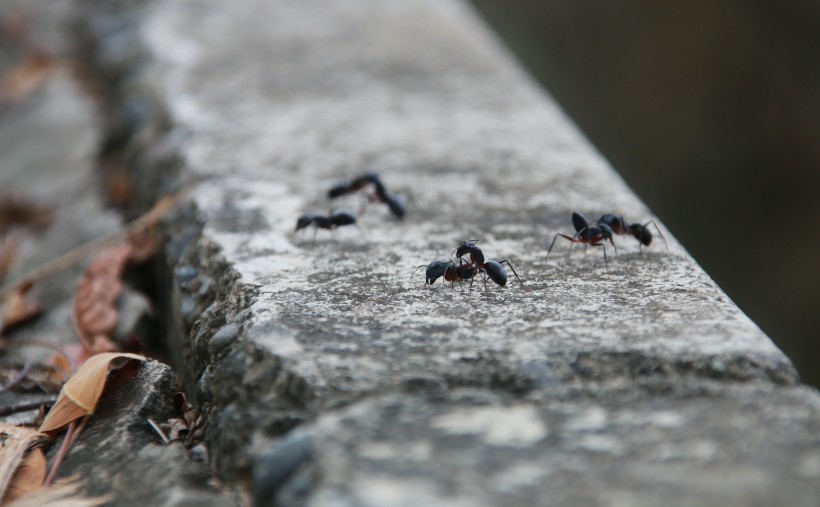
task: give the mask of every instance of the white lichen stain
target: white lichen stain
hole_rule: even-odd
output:
[[[538,486],[543,479],[550,473],[550,469],[546,467],[542,464],[530,462],[523,462],[504,469],[492,476],[489,485],[492,490],[501,493],[515,493],[526,487]]]
[[[397,477],[384,474],[357,474],[349,488],[351,497],[348,503],[342,503],[338,505],[355,505],[365,507],[482,507],[488,505],[485,501],[472,495],[468,492],[448,493],[437,490],[435,486],[426,480],[416,480],[404,477]],[[321,498],[313,498],[311,504],[315,505],[337,505],[335,501],[326,502]]]
[[[450,434],[461,435],[474,435],[484,440],[485,444],[500,446],[528,447],[547,437],[548,429],[534,406],[528,405],[510,407],[496,406],[459,409],[451,413],[438,416],[432,419],[430,424],[433,428],[438,429]]]
[[[426,441],[419,442],[403,443],[387,442],[364,442],[357,447],[357,451],[358,455],[366,459],[390,461],[405,461],[424,462],[432,458],[433,450],[431,443]]]
[[[707,440],[695,440],[693,441],[688,441],[684,444],[679,444],[668,442],[660,443],[653,454],[653,459],[660,461],[665,461],[678,460],[708,462],[717,459],[719,454],[719,448],[714,442]]]
[[[578,436],[572,436],[565,446],[571,449],[579,449],[602,454],[619,455],[623,453],[624,447],[622,443],[614,436],[603,434],[591,433]]]
[[[570,418],[565,424],[564,428],[569,431],[584,432],[594,432],[606,429],[608,420],[607,411],[600,407],[593,407],[591,408],[582,410],[580,413]]]

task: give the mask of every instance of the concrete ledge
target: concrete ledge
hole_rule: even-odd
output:
[[[256,461],[257,505],[414,505],[486,505],[659,505],[673,493],[685,505],[810,505],[819,494],[818,394],[800,387],[792,364],[698,267],[665,228],[669,251],[657,243],[641,255],[633,238],[616,237],[619,250],[606,270],[599,251],[569,254],[562,243],[546,262],[546,248],[556,232],[571,233],[570,212],[618,213],[637,221],[652,215],[553,103],[518,68],[464,3],[450,0],[333,2],[301,1],[177,2],[158,0],[120,28],[106,13],[88,23],[94,59],[115,86],[106,110],[113,119],[138,98],[146,102],[144,122],[116,134],[111,157],[131,170],[142,202],[185,184],[192,203],[166,224],[170,309],[178,325],[171,339],[172,355],[210,420],[208,432],[214,468],[227,480],[248,479]],[[424,275],[409,278],[416,266],[447,257],[460,241],[477,237],[488,258],[510,259],[525,283],[458,291],[441,283],[419,290]],[[387,185],[408,201],[408,217],[397,222],[382,205],[367,204],[356,227],[295,235],[293,227],[300,213],[363,207],[362,195],[327,202],[328,187],[375,167]],[[282,448],[277,439],[286,434],[310,444],[285,446],[291,469],[264,470]],[[112,57],[100,49],[120,35],[136,47]],[[724,489],[704,469],[731,477]]]

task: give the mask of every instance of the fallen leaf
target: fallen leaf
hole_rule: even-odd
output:
[[[47,461],[41,448],[38,447],[31,450],[25,457],[15,473],[3,499],[4,502],[10,502],[27,495],[42,488],[44,480],[46,476],[47,465]]]
[[[0,498],[6,499],[12,483],[16,480],[16,475],[30,450],[48,439],[47,435],[28,428],[4,424],[0,423],[0,439],[3,451],[0,455]],[[28,472],[24,472],[24,476],[19,479],[18,487],[29,482],[31,478],[25,475],[31,473],[36,473],[37,464],[33,461],[34,469]],[[41,478],[40,485],[45,475]]]
[[[101,353],[93,356],[87,360],[63,387],[57,401],[47,415],[39,429],[42,433],[55,433],[73,421],[87,415],[92,415],[96,409],[105,386],[109,371],[120,367],[130,359],[144,361],[145,357],[136,354],[126,353]]]
[[[37,231],[43,231],[53,222],[53,209],[30,199],[7,193],[2,193],[0,196],[0,232],[4,232],[14,226],[22,226],[30,228]]]
[[[55,354],[48,362],[53,365],[64,375],[60,382],[61,387],[89,358],[94,356],[85,345],[78,343],[71,343],[65,345],[60,349],[60,353]]]
[[[71,478],[56,482],[50,487],[41,489],[9,504],[5,507],[96,507],[111,501],[111,497],[95,497],[91,498],[82,496],[80,492],[82,484],[79,480]]]
[[[136,231],[128,235],[128,242],[131,247],[131,251],[129,257],[129,262],[134,263],[141,263],[146,262],[152,258],[156,253],[158,249],[158,244],[156,235],[154,230],[149,229],[140,231]]]
[[[30,296],[29,291],[32,285],[23,285],[5,294],[0,306],[0,332],[6,329],[23,322],[39,314],[41,310],[40,305]]]
[[[77,333],[84,344],[89,350],[96,353],[117,350],[110,338],[116,328],[119,318],[117,301],[123,289],[122,274],[133,250],[129,243],[122,243],[103,250],[94,259],[86,270],[83,277],[78,284],[73,309],[73,318]]]
[[[16,259],[19,245],[18,242],[10,233],[3,238],[2,244],[0,244],[0,281],[1,283],[13,261]]]

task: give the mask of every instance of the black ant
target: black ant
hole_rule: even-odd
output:
[[[355,178],[349,182],[342,182],[337,184],[328,191],[328,198],[333,199],[357,191],[372,183],[381,183],[378,174],[374,172],[367,172]]]
[[[415,275],[415,272],[422,267],[426,267],[425,280],[425,285],[433,285],[438,278],[443,277],[445,281],[451,282],[451,289],[456,281],[461,285],[461,282],[473,278],[478,271],[474,265],[464,263],[461,259],[457,267],[452,260],[446,261],[436,260],[427,265],[421,265],[416,268],[411,276]]]
[[[650,224],[654,225],[660,236],[663,240],[668,251],[668,243],[654,220],[651,220],[645,224],[637,223],[628,224],[622,216],[618,216],[610,213],[601,216],[596,223],[599,225],[603,224],[609,226],[612,230],[614,234],[625,235],[632,235],[635,239],[639,241],[639,248],[642,253],[642,246],[650,246],[654,237],[648,227]]]
[[[502,287],[506,285],[508,277],[506,271],[502,265],[506,263],[510,268],[523,289],[523,283],[511,263],[507,259],[501,260],[491,260],[485,261],[485,257],[481,248],[476,245],[479,239],[473,239],[461,243],[453,252],[457,258],[461,259],[465,255],[469,253],[470,257],[470,265],[474,266],[478,272],[484,272],[490,280]],[[486,289],[486,278],[483,285]]]
[[[300,216],[297,221],[295,232],[312,225],[314,226],[314,240],[318,229],[332,230],[339,227],[356,223],[356,218],[354,214],[346,210],[337,210],[331,212],[329,216],[322,215],[318,214],[306,213]]]
[[[598,223],[592,227],[584,216],[578,212],[572,212],[572,220],[576,233],[573,237],[560,233],[556,234],[548,250],[547,260],[558,237],[561,237],[568,240],[572,243],[583,243],[586,249],[586,245],[599,246],[603,248],[606,269],[608,269],[608,263],[604,240],[609,240],[617,255],[617,248],[613,240],[613,229],[608,225],[604,223]]]
[[[369,197],[373,200],[384,203],[387,205],[393,215],[400,219],[404,218],[405,212],[405,206],[401,198],[396,194],[387,191],[385,186],[376,172],[368,172],[356,177],[349,182],[342,182],[337,184],[328,191],[328,197],[332,199],[355,192],[365,187],[370,184],[374,185],[375,194]]]

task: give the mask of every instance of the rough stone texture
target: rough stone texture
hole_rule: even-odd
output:
[[[112,504],[120,506],[140,506],[149,504],[160,506],[198,505],[219,506],[235,505],[237,500],[206,487],[209,476],[207,468],[188,460],[182,444],[164,445],[147,420],[160,424],[177,415],[174,410],[172,398],[176,385],[176,379],[169,366],[153,361],[149,361],[138,367],[136,374],[128,375],[126,371],[112,373],[107,389],[110,395],[105,397],[66,460],[61,473],[65,476],[75,475],[84,479],[84,490],[88,495],[112,497]],[[57,451],[58,445],[51,448],[50,459]]]
[[[139,88],[163,106],[147,137],[129,137],[119,146],[135,177],[163,183],[140,187],[145,202],[183,182],[192,201],[167,222],[170,307],[176,326],[171,352],[209,418],[208,436],[214,467],[227,480],[249,479],[255,458],[257,505],[665,505],[671,497],[683,505],[813,505],[819,494],[818,393],[799,386],[791,363],[700,269],[666,230],[670,251],[657,244],[640,256],[635,240],[620,238],[607,271],[599,252],[569,255],[561,242],[547,263],[546,247],[556,232],[571,232],[570,212],[619,212],[636,221],[650,218],[649,212],[547,97],[517,67],[465,5],[455,0],[328,2],[255,0],[184,2],[158,0],[148,6],[134,28],[121,29],[138,48],[122,53],[151,55],[109,101],[110,116]],[[323,195],[333,183],[377,167],[388,187],[404,195],[410,208],[406,220],[397,223],[382,206],[371,204],[359,215],[359,228],[301,234],[292,231],[301,212],[326,212],[332,205],[359,209],[366,199],[358,194],[330,204]],[[524,290],[513,281],[504,289],[453,290],[441,282],[424,290],[416,266],[447,257],[460,241],[477,237],[489,258],[509,258],[524,280]],[[102,74],[131,60],[109,61],[99,48],[118,33],[90,30]],[[152,149],[167,154],[156,164]]]

